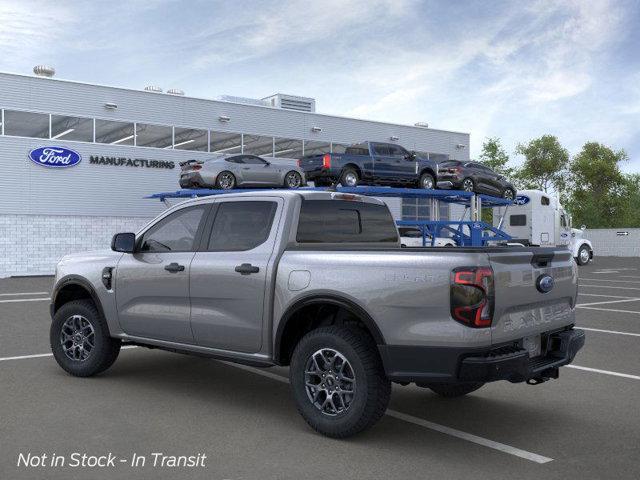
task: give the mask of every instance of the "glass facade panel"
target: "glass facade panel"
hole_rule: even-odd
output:
[[[208,152],[208,132],[205,130],[201,130],[175,127],[174,149],[199,151]]]
[[[134,125],[133,123],[96,119],[95,125],[96,135],[95,141],[99,143],[125,145],[134,145]]]
[[[303,156],[303,141],[301,140],[289,139],[275,137],[275,144],[274,157],[289,158],[298,159]]]
[[[331,145],[329,142],[311,141],[304,141],[304,156],[311,155],[321,155],[325,153],[330,153],[331,149]]]
[[[52,115],[51,122],[51,139],[58,139],[87,142],[93,142],[93,119],[67,116]]]
[[[258,136],[254,135],[250,135],[244,134],[244,142],[243,153],[247,154],[251,154],[261,156],[273,156],[273,137]]]
[[[232,154],[241,153],[242,145],[242,138],[241,134],[210,131],[210,153]]]
[[[332,149],[331,153],[343,154],[349,145],[345,144],[335,143],[331,143]]]
[[[172,127],[138,123],[136,126],[136,146],[162,148],[171,148],[173,132]]]
[[[4,135],[39,138],[49,138],[49,114],[43,114],[8,110],[4,110]]]

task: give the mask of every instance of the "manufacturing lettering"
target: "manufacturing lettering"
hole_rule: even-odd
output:
[[[172,161],[151,160],[136,158],[135,159],[124,157],[90,156],[90,164],[118,166],[135,167],[147,168],[168,169],[174,169],[176,164]]]

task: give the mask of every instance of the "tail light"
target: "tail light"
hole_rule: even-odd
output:
[[[493,318],[495,298],[493,271],[490,267],[461,267],[453,270],[451,275],[450,296],[450,302],[451,316],[457,321],[473,328],[485,328],[491,326]]]
[[[327,169],[331,168],[331,155],[329,154],[324,154],[322,158],[323,160],[323,168]]]
[[[298,167],[302,167],[302,160],[300,159],[297,160],[297,165]]]
[[[200,170],[202,167],[202,165],[198,164],[194,164],[196,165],[192,165],[191,168],[193,170]]]

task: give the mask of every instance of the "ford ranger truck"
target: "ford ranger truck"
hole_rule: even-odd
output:
[[[386,205],[377,199],[336,192],[275,190],[266,192],[233,193],[189,200],[167,210],[136,233],[119,233],[113,237],[111,250],[68,255],[58,263],[51,303],[50,345],[58,365],[74,376],[85,377],[102,373],[114,363],[123,343],[209,357],[261,367],[288,366],[292,393],[299,412],[313,429],[332,437],[348,437],[373,425],[386,411],[393,383],[415,383],[447,398],[468,394],[491,382],[501,380],[536,384],[558,377],[559,367],[570,363],[584,343],[584,332],[574,328],[577,281],[575,262],[566,248],[514,247],[466,248],[402,248],[395,223]]]
[[[343,186],[348,187],[371,184],[389,186],[401,186],[428,189],[436,188],[438,166],[435,161],[408,151],[399,145],[387,143],[366,142],[347,147],[344,154],[330,153],[306,156],[299,160],[298,165],[304,170],[307,181],[314,181],[314,186],[327,186],[331,184],[339,183]]]

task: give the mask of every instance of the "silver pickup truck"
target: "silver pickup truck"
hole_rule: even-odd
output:
[[[234,193],[185,201],[162,214],[137,233],[121,233],[114,236],[111,250],[65,256],[58,265],[52,294],[50,343],[56,360],[70,374],[82,377],[98,374],[113,365],[123,343],[208,356],[261,367],[288,366],[292,391],[299,412],[315,430],[333,437],[348,437],[371,426],[385,413],[393,383],[415,383],[447,398],[467,394],[494,380],[536,384],[558,376],[558,368],[571,362],[584,343],[584,332],[574,328],[577,291],[576,267],[569,250],[519,247],[463,248],[402,248],[395,224],[385,204],[376,199],[341,193],[299,190]]]

